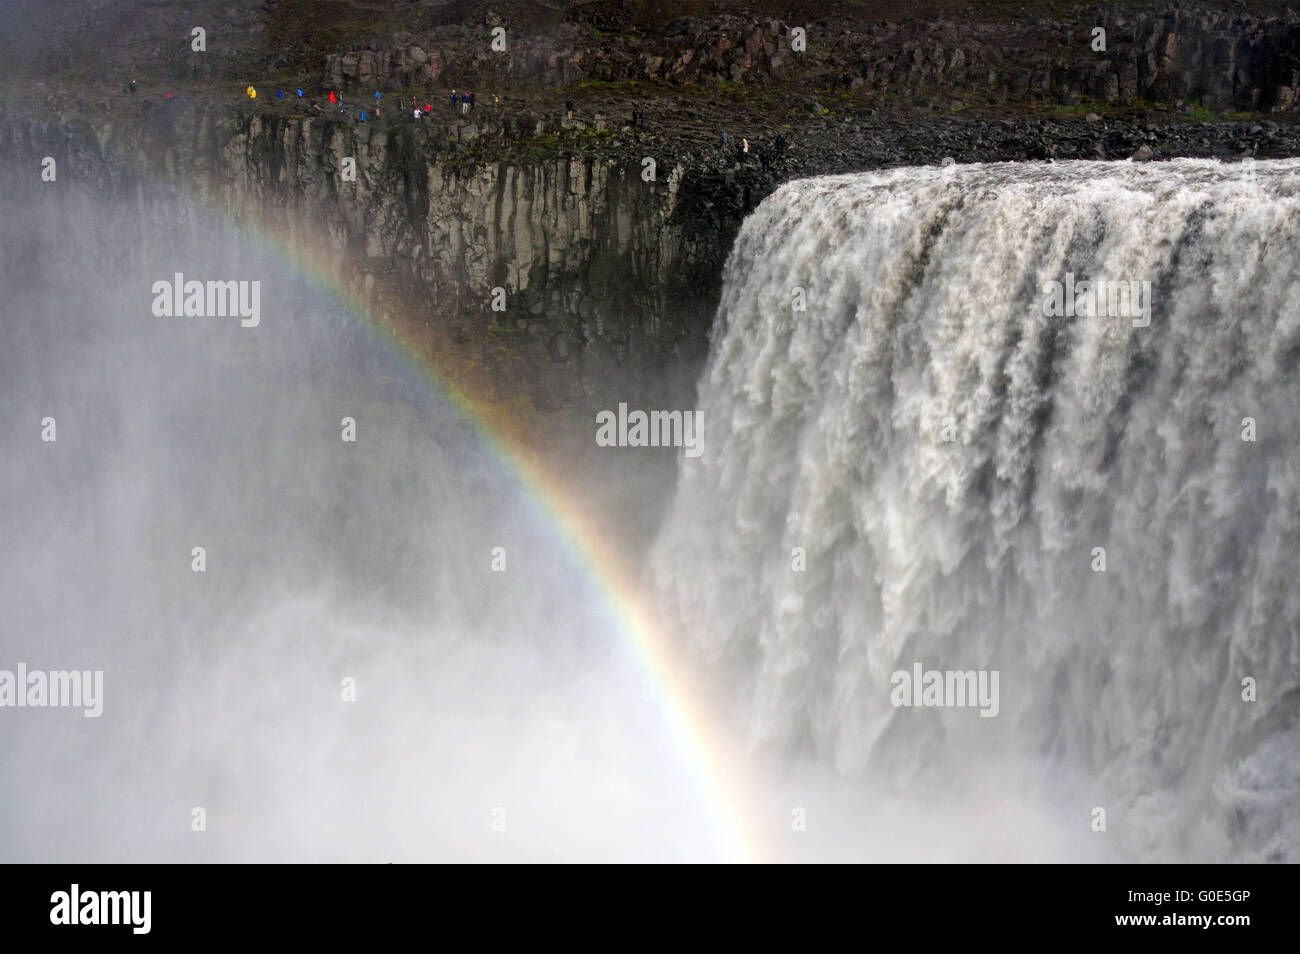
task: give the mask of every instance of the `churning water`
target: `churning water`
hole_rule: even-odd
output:
[[[820,764],[885,796],[918,799],[943,791],[960,840],[1011,814],[1042,813],[1064,842],[1036,850],[1042,829],[1012,821],[983,856],[1294,859],[1300,839],[1300,445],[1300,161],[1236,164],[1189,160],[1155,164],[1075,163],[905,169],[794,182],[779,189],[745,222],[730,258],[701,399],[705,453],[681,464],[679,489],[654,555],[656,577],[752,746],[781,762]],[[999,711],[894,706],[891,678],[924,669],[999,672]],[[938,829],[913,819],[914,848]],[[841,837],[854,828],[841,812],[834,822]]]

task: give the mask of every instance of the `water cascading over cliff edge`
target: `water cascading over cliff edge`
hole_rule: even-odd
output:
[[[895,793],[976,784],[990,805],[1002,795],[1044,804],[1061,825],[1106,841],[1109,857],[1170,860],[1294,860],[1300,835],[1295,808],[1300,790],[1300,590],[1294,583],[1300,544],[1300,376],[1300,161],[1228,165],[1191,160],[1157,164],[1077,163],[911,169],[792,182],[773,195],[746,222],[730,257],[702,393],[704,456],[682,460],[679,488],[652,558],[653,575],[757,751],[817,762]],[[891,673],[924,668],[1000,671],[1000,707],[995,719],[959,708],[904,708],[891,705]],[[1047,302],[1053,290],[1086,281],[1123,282],[1139,294],[1114,317],[1061,314]],[[1097,807],[1106,809],[1106,832],[1090,831]]]

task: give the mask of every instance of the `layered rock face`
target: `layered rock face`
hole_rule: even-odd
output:
[[[1108,17],[1045,29],[1041,22],[1023,26],[986,25],[960,31],[941,24],[891,26],[874,35],[870,44],[855,51],[852,36],[832,38],[833,58],[849,64],[842,74],[851,87],[923,89],[943,86],[955,92],[987,90],[1002,97],[1045,92],[1061,103],[1076,103],[1085,97],[1110,103],[1195,101],[1209,108],[1267,112],[1294,109],[1300,78],[1300,24],[1292,15],[1260,20],[1215,13],[1189,13],[1175,9],[1128,19]]]
[[[740,82],[792,81],[814,87],[829,85],[880,90],[894,96],[921,96],[941,88],[953,95],[990,94],[998,98],[1039,92],[1069,104],[1085,97],[1106,102],[1193,100],[1209,108],[1267,112],[1293,109],[1300,84],[1300,22],[1292,13],[1265,19],[1172,9],[1125,18],[1105,16],[1068,23],[1047,21],[971,24],[915,22],[846,27],[823,23],[803,25],[806,49],[795,51],[796,24],[774,19],[732,16],[675,21],[656,34],[589,35],[568,24],[543,36],[505,36],[506,50],[492,51],[490,27],[442,26],[420,37],[402,33],[380,47],[352,49],[327,56],[321,83],[343,89],[372,86],[475,85],[500,88],[634,79],[676,85]]]
[[[677,85],[718,81],[740,82],[775,77],[793,63],[791,27],[779,20],[726,16],[707,20],[683,19],[652,35],[616,34],[595,36],[567,23],[541,36],[505,32],[502,50],[493,50],[491,27],[451,26],[436,28],[420,39],[409,33],[395,35],[391,42],[378,47],[349,50],[328,55],[321,76],[321,84],[346,90],[378,83],[406,87],[436,84],[451,86],[477,85],[498,88],[555,86],[584,81],[617,82],[640,79]]]

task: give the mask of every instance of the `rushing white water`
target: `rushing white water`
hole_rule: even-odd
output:
[[[1234,165],[1194,160],[1148,165],[1076,163],[913,169],[800,181],[781,188],[746,221],[729,260],[709,365],[701,387],[705,454],[681,463],[680,486],[652,558],[654,574],[705,663],[737,701],[737,718],[758,751],[814,762],[898,796],[949,789],[971,841],[1011,801],[1039,806],[1073,845],[1105,844],[1104,856],[1136,859],[1295,860],[1300,842],[1300,588],[1295,584],[1300,541],[1300,161]],[[1000,708],[992,719],[969,708],[902,708],[891,704],[891,673],[925,668],[1000,672]],[[1048,290],[1071,273],[1076,281],[1149,282],[1150,317],[1048,315]],[[1024,824],[1009,840],[1042,839],[1041,828]],[[1106,810],[1106,832],[1092,830],[1097,807]]]

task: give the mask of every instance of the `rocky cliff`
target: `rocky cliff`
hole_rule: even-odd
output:
[[[1128,16],[1100,11],[1059,21],[1040,19],[999,22],[914,21],[865,24],[735,16],[679,19],[652,33],[594,34],[570,23],[542,35],[502,35],[499,52],[492,47],[491,29],[507,22],[493,15],[482,25],[454,25],[429,30],[419,38],[405,31],[378,45],[327,54],[320,82],[339,89],[429,85],[511,87],[639,80],[679,87],[710,83],[789,84],[806,89],[843,88],[883,92],[895,98],[942,94],[950,98],[1003,100],[1027,94],[1045,94],[1061,102],[1195,101],[1210,108],[1276,112],[1293,109],[1300,84],[1300,21],[1292,11],[1259,18],[1173,5]]]
[[[45,155],[56,157],[71,198],[79,188],[134,196],[133,184],[179,190],[312,255],[382,315],[425,328],[433,341],[450,347],[495,341],[486,358],[495,379],[524,385],[528,400],[541,408],[573,405],[593,391],[637,393],[644,373],[700,357],[711,289],[692,285],[703,264],[712,269],[717,248],[702,249],[678,215],[683,166],[669,162],[646,182],[640,164],[606,155],[539,155],[521,161],[475,162],[449,147],[449,136],[462,145],[483,134],[472,122],[445,128],[402,123],[391,127],[218,108],[177,100],[144,115],[6,119],[0,126],[0,149],[14,158],[5,171],[31,188]],[[356,181],[349,179],[346,160],[355,160]]]

